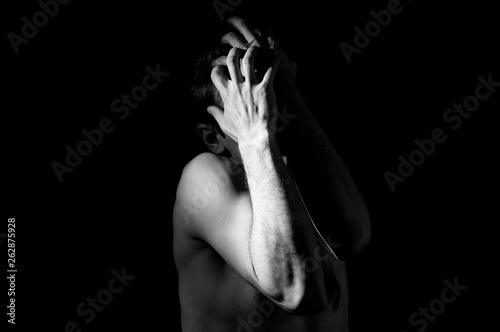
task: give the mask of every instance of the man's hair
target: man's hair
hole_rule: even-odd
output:
[[[227,56],[232,47],[228,44],[218,44],[202,54],[195,66],[193,76],[193,83],[191,89],[191,94],[198,110],[197,119],[206,124],[212,124],[219,134],[224,135],[218,124],[215,120],[206,110],[208,106],[214,105],[223,108],[223,102],[217,89],[211,79],[211,73],[213,68],[212,61],[222,56]],[[226,75],[229,79],[229,75],[225,66]]]
[[[196,63],[193,75],[193,83],[191,89],[191,95],[195,102],[195,106],[198,110],[196,118],[200,121],[207,124],[212,124],[219,134],[224,135],[218,124],[213,117],[206,112],[207,107],[213,105],[223,108],[223,103],[220,94],[211,79],[211,72],[213,68],[212,61],[222,56],[227,56],[232,47],[230,44],[218,44],[213,47],[204,53],[202,55]],[[266,48],[261,48],[255,60],[256,75],[258,80],[262,79],[266,70],[272,65],[276,55],[274,51]],[[227,67],[223,66],[224,73],[227,78],[231,79]]]

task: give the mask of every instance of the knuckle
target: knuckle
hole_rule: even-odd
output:
[[[212,80],[214,80],[220,78],[221,74],[221,66],[215,66],[212,70],[210,76]]]
[[[228,55],[227,56],[227,62],[233,62],[237,60],[237,59],[241,57],[241,52],[244,51],[239,48],[232,48]]]
[[[236,34],[234,32],[231,32],[227,33],[223,36],[221,40],[224,42],[224,41],[229,42],[237,38]]]
[[[227,56],[228,60],[230,57],[231,59],[234,58],[234,57],[238,51],[240,49],[236,47],[232,47]]]
[[[228,21],[229,21],[236,25],[240,25],[245,24],[245,22],[242,18],[235,16],[233,16],[228,19]]]
[[[213,66],[220,65],[225,65],[227,61],[226,56],[222,56],[218,58],[217,59],[212,61],[213,65]]]
[[[216,68],[215,66],[211,72],[211,75],[210,76],[212,80],[216,77]]]

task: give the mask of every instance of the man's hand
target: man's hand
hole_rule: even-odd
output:
[[[295,79],[296,69],[296,63],[288,57],[281,47],[271,31],[268,31],[269,36],[265,37],[258,29],[252,29],[246,21],[238,17],[232,16],[227,21],[230,25],[237,29],[240,34],[245,38],[246,42],[245,44],[235,32],[229,32],[223,36],[221,42],[224,44],[229,44],[233,47],[237,47],[243,49],[247,49],[252,46],[266,47],[272,49],[279,55],[280,61],[276,74],[276,84],[280,86],[293,83]],[[226,57],[220,57],[212,62],[212,65],[226,65]]]
[[[236,243],[235,236],[246,236],[237,245],[224,247],[221,241],[210,240],[211,232],[199,232],[207,234],[208,242],[216,248],[222,246],[218,251],[226,254],[227,259],[237,263],[232,265],[253,286],[281,306],[293,312],[300,312],[310,314],[323,311],[329,303],[329,298],[334,294],[327,294],[322,263],[316,260],[317,268],[309,274],[306,270],[303,257],[313,257],[317,246],[314,226],[287,169],[275,138],[276,98],[273,87],[273,81],[279,62],[279,57],[275,57],[272,65],[266,70],[261,81],[258,80],[255,69],[255,60],[259,47],[252,44],[246,51],[240,48],[232,48],[226,59],[230,80],[225,76],[222,64],[213,68],[211,78],[223,101],[224,110],[212,105],[207,109],[215,118],[223,131],[238,142],[238,146],[245,169],[245,175],[249,195],[240,196],[239,203],[233,203],[233,210],[221,214],[219,209],[213,215],[219,217],[237,218],[241,210],[245,211],[252,217],[243,222],[231,222],[233,230],[239,229],[232,236],[227,234],[228,242]],[[227,230],[215,233],[219,240]],[[238,249],[241,256],[235,260]]]
[[[345,258],[359,251],[368,244],[371,234],[370,219],[362,196],[348,172],[347,168],[307,106],[294,82],[296,68],[295,64],[280,47],[273,35],[266,37],[259,31],[251,28],[247,22],[237,17],[230,17],[227,22],[232,26],[245,38],[246,44],[233,32],[226,34],[222,39],[222,43],[228,43],[234,47],[247,48],[254,45],[271,48],[280,55],[280,63],[276,73],[275,86],[278,96],[287,107],[288,113],[298,116],[288,125],[283,138],[291,148],[283,149],[291,159],[294,166],[294,177],[299,185],[319,229],[322,234],[330,234],[342,244],[341,250],[336,250]],[[213,61],[213,65],[224,65],[226,59],[220,58]],[[336,212],[333,217],[332,211]]]
[[[273,135],[274,131],[270,130],[276,117],[276,99],[273,87],[273,81],[279,62],[279,57],[276,57],[272,66],[268,68],[261,82],[258,82],[255,71],[255,59],[259,46],[251,45],[246,51],[240,48],[232,48],[226,59],[226,62],[231,79],[229,80],[224,74],[223,68],[220,64],[213,68],[211,76],[213,82],[220,94],[224,105],[224,111],[216,106],[210,106],[207,110],[216,120],[223,131],[237,142],[244,143],[263,137],[269,134]]]
[[[278,53],[280,57],[280,63],[276,71],[275,88],[280,99],[286,105],[288,113],[297,115],[296,119],[289,123],[282,137],[290,148],[282,147],[294,165],[294,175],[306,201],[311,208],[311,213],[321,234],[329,234],[343,245],[338,251],[344,259],[363,249],[369,242],[371,235],[370,218],[364,201],[345,165],[309,109],[294,82],[296,65],[279,46],[272,34],[266,38],[260,31],[251,28],[247,22],[237,17],[230,17],[227,22],[237,30],[247,42],[245,44],[234,31],[224,35],[221,42],[244,49],[254,46],[269,47]],[[227,61],[226,56],[212,61],[212,66],[225,65]],[[219,112],[217,117],[221,118],[222,113]]]

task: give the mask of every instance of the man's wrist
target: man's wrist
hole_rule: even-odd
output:
[[[244,163],[253,162],[258,160],[262,157],[266,155],[266,153],[276,154],[277,150],[279,152],[278,146],[276,141],[275,136],[270,130],[264,130],[261,132],[257,133],[251,137],[238,142],[240,153]]]
[[[247,135],[246,137],[240,139],[238,143],[239,148],[242,153],[247,151],[256,150],[260,150],[270,145],[271,139],[271,135],[270,131],[262,130],[251,135]]]

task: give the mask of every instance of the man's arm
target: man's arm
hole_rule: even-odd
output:
[[[246,281],[255,288],[285,309],[299,315],[309,315],[323,311],[332,297],[339,294],[326,294],[322,264],[325,257],[319,254],[322,245],[310,236],[312,232],[310,220],[303,220],[304,214],[287,196],[286,192],[292,189],[289,185],[290,180],[282,161],[276,160],[280,153],[273,147],[268,148],[263,144],[257,144],[253,147],[243,148],[245,159],[250,160],[245,172],[235,167],[228,159],[209,153],[204,153],[196,157],[184,168],[177,191],[173,217],[178,242],[180,233],[192,239],[195,246],[205,243],[216,251],[226,263]],[[306,258],[310,266],[305,276],[305,263]],[[188,258],[178,264],[190,264]],[[296,192],[289,196],[298,200]],[[311,271],[311,264],[316,268]],[[248,191],[248,187],[256,189]],[[273,196],[267,196],[271,191]],[[178,249],[181,256],[182,249]]]
[[[254,64],[257,48],[253,47],[246,52],[240,70],[240,60],[243,50],[234,47],[226,59],[232,80],[228,80],[220,66],[213,68],[212,79],[224,102],[224,111],[216,107],[209,108],[210,113],[214,116],[223,131],[238,142],[245,169],[249,195],[237,191],[231,186],[224,188],[213,202],[209,203],[200,214],[194,215],[190,228],[193,236],[202,239],[217,251],[246,281],[283,307],[298,314],[312,314],[322,311],[328,304],[321,262],[317,262],[318,268],[307,273],[303,258],[317,259],[315,253],[317,246],[314,228],[285,165],[269,124],[272,120],[275,101],[272,83],[277,64],[270,68],[261,83],[256,81]],[[212,167],[207,163],[202,175],[196,175],[198,180],[183,184],[184,189],[200,187],[199,183],[213,178],[213,172],[207,171]],[[179,200],[188,201],[196,196],[189,192],[179,193]]]
[[[363,198],[356,186],[346,166],[317,122],[303,99],[295,83],[295,75],[296,65],[280,47],[273,35],[264,40],[255,33],[243,19],[236,17],[231,17],[227,21],[240,32],[249,43],[245,44],[234,34],[227,34],[222,38],[222,42],[230,44],[234,47],[241,47],[245,48],[251,45],[269,44],[270,48],[278,52],[282,59],[275,78],[277,95],[283,100],[288,112],[295,116],[280,134],[287,146],[286,153],[289,158],[291,168],[315,222],[324,237],[329,235],[342,245],[335,251],[342,258],[346,258],[362,250],[369,243],[371,236],[370,218]]]
[[[309,276],[305,276],[305,265],[302,260],[306,257],[313,257],[316,245],[315,233],[306,210],[302,202],[284,163],[277,144],[274,138],[270,136],[266,136],[259,139],[254,139],[248,142],[240,142],[240,150],[245,168],[252,206],[253,220],[250,237],[250,252],[253,269],[261,287],[269,295],[289,308],[294,308],[302,302],[323,309],[328,302],[326,296],[322,266],[318,263],[318,269]]]
[[[289,159],[294,176],[308,206],[312,207],[310,211],[320,230],[334,237],[342,245],[336,250],[341,258],[347,258],[357,253],[366,247],[370,241],[371,233],[370,219],[364,200],[341,157],[337,153],[330,141],[308,108],[293,80],[289,80],[280,86],[280,92],[284,97],[287,111],[296,116],[284,129],[281,134],[289,147],[286,152]]]

